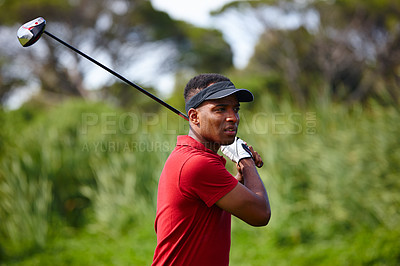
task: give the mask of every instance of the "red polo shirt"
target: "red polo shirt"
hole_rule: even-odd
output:
[[[155,225],[155,229],[157,236],[157,244],[152,265],[219,265],[229,265],[229,254],[231,238],[231,215],[214,204],[235,187],[238,182],[225,168],[226,160],[189,136],[178,136],[176,147],[167,159],[158,184],[157,211]]]

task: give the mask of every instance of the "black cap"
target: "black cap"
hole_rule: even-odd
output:
[[[243,89],[237,89],[232,82],[228,81],[221,81],[223,82],[218,82],[211,85],[202,90],[191,98],[186,102],[185,109],[187,113],[191,108],[195,108],[199,106],[203,101],[210,100],[219,99],[235,94],[239,102],[250,102],[254,99],[253,95],[249,90]]]

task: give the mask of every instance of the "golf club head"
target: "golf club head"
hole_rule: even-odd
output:
[[[19,28],[17,32],[17,36],[19,41],[23,47],[27,47],[33,45],[41,36],[44,31],[46,23],[46,21],[41,17],[40,17],[26,23]]]

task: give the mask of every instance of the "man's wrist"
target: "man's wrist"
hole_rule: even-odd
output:
[[[239,165],[241,168],[245,167],[254,166],[255,168],[255,164],[253,159],[251,158],[244,158],[239,161]]]

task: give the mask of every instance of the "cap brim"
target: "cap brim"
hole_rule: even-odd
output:
[[[238,89],[234,88],[236,89],[227,89],[220,91],[217,92],[207,97],[206,100],[220,99],[231,95],[234,94],[236,95],[239,102],[249,102],[253,101],[254,97],[252,93],[248,90],[244,89]]]

